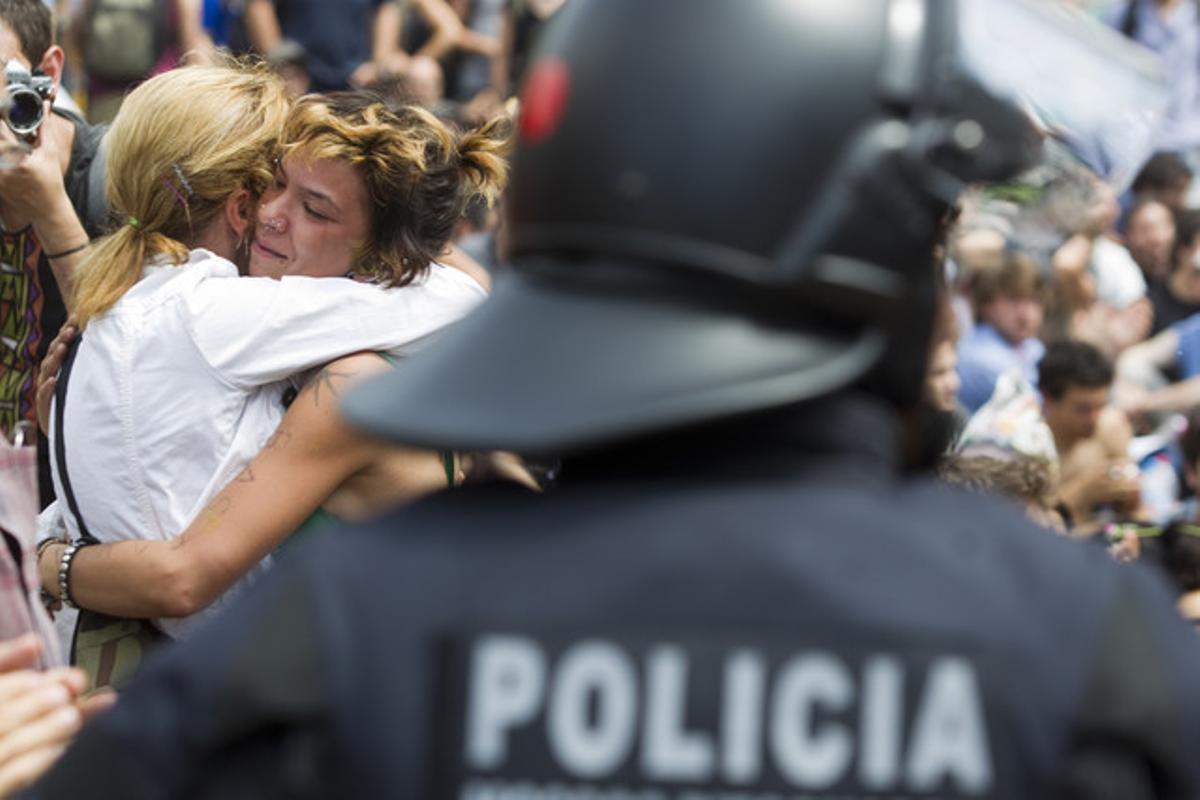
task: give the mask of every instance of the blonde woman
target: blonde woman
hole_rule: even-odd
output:
[[[443,249],[463,204],[475,192],[494,193],[504,178],[503,131],[497,126],[460,138],[423,111],[392,114],[380,105],[348,98],[352,120],[339,128],[333,100],[308,99],[290,119],[282,159],[274,170],[278,141],[264,141],[247,173],[265,182],[259,203],[257,186],[216,186],[210,171],[190,162],[196,144],[163,133],[209,111],[222,118],[215,126],[246,147],[250,138],[237,121],[252,108],[228,109],[229,98],[198,110],[169,72],[130,94],[113,129],[111,201],[129,223],[92,252],[79,279],[83,337],[66,389],[63,433],[69,477],[85,524],[102,542],[124,539],[173,540],[194,520],[201,526],[229,517],[229,497],[213,499],[265,444],[279,423],[288,376],[348,352],[374,350],[403,355],[482,298],[484,289],[464,273],[431,262]],[[285,484],[289,495],[261,494],[247,511],[268,535],[239,534],[234,549],[205,550],[203,566],[220,574],[219,589],[169,591],[197,608],[227,588],[351,474],[403,486],[405,478],[425,487],[431,458],[444,485],[438,455],[425,453],[399,478],[363,454],[337,462],[339,479],[322,474],[320,490],[304,482],[308,472]],[[143,616],[180,610],[178,606],[138,612],[91,602],[84,582],[97,547],[78,548],[64,571],[62,546],[43,551],[44,583],[54,591],[67,576],[74,600],[111,612]],[[230,254],[248,242],[250,274],[281,279],[239,279],[230,263],[195,245],[208,243]],[[296,404],[324,412],[341,365],[312,387]],[[157,574],[152,549],[141,541],[129,548],[131,569]],[[131,157],[167,179],[157,181],[169,196],[136,176]],[[227,199],[206,220],[197,213],[198,200],[225,192]],[[329,277],[354,272],[400,288],[385,290],[360,281]],[[117,596],[140,592],[143,580],[117,579]],[[167,633],[180,634],[182,622],[159,620]],[[65,522],[76,539],[79,522],[67,512]],[[257,232],[245,239],[251,214],[257,216]],[[428,210],[407,220],[404,209]],[[134,263],[147,262],[140,280]],[[158,551],[181,552],[175,543]],[[227,160],[212,157],[212,170]],[[55,558],[60,570],[45,568]]]

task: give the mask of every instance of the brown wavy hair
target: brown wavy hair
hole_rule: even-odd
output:
[[[350,163],[363,180],[369,200],[369,236],[355,255],[354,272],[388,285],[405,285],[424,274],[446,247],[469,202],[480,197],[491,204],[507,182],[511,127],[508,119],[502,116],[472,131],[460,133],[420,107],[407,106],[392,110],[374,93],[358,91],[305,96],[296,103],[284,129],[282,154],[306,160],[333,159]]]

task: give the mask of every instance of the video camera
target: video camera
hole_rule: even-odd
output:
[[[4,117],[6,124],[17,135],[27,140],[34,139],[45,117],[45,101],[49,98],[53,88],[53,79],[47,76],[34,74],[15,59],[5,64],[4,73],[7,84],[7,102]]]

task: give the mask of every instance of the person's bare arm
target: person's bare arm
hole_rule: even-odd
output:
[[[431,33],[430,37],[415,54],[440,59],[457,47],[464,27],[462,22],[451,6],[443,0],[412,0],[412,6],[422,17],[430,29]]]
[[[402,24],[402,9],[400,3],[389,0],[380,5],[375,14],[372,29],[372,58],[376,64],[397,71],[396,67],[402,66],[406,58],[400,48],[400,40]]]
[[[498,53],[491,63],[491,87],[501,99],[507,98],[510,91],[510,85],[511,55],[513,50],[515,37],[514,21],[511,9],[507,7],[503,10],[503,20]]]
[[[244,19],[248,38],[253,46],[258,52],[268,56],[276,49],[282,40],[282,32],[274,5],[270,0],[249,0],[245,8]]]
[[[1152,413],[1186,412],[1200,405],[1200,376],[1194,376],[1146,394],[1142,397],[1138,411]]]
[[[1122,353],[1117,363],[1117,372],[1119,377],[1125,380],[1138,381],[1151,369],[1161,371],[1170,367],[1176,361],[1179,344],[1179,335],[1173,328],[1167,328],[1150,339],[1131,346]]]
[[[214,43],[203,26],[203,12],[201,0],[176,0],[177,5],[178,35],[180,46],[187,64],[206,64],[211,62],[215,49]]]
[[[128,541],[85,547],[76,554],[70,573],[70,590],[77,604],[99,612],[128,617],[178,617],[190,615],[208,605],[291,534],[346,479],[374,461],[382,446],[356,433],[342,422],[337,410],[339,395],[348,384],[389,367],[375,354],[359,354],[329,364],[301,391],[268,443],[240,475],[224,488],[177,539],[170,541]],[[48,546],[38,564],[43,585],[57,597],[57,558],[61,556],[62,545]]]
[[[1116,382],[1114,395],[1117,406],[1127,414],[1136,418],[1148,413],[1186,409],[1200,402],[1200,379],[1190,379],[1153,391],[1147,389],[1163,381],[1163,372],[1176,362],[1179,344],[1178,331],[1168,327],[1152,338],[1128,348],[1118,358],[1116,366]]]

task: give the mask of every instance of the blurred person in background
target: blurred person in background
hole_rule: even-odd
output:
[[[202,0],[82,0],[72,19],[72,36],[86,68],[88,118],[94,123],[111,121],[115,116],[126,93],[143,80],[186,63],[206,63],[211,60],[214,45],[203,24]]]
[[[496,93],[505,98],[514,95],[523,81],[530,52],[544,26],[562,9],[567,0],[506,0],[499,57],[493,61],[492,86]]]
[[[1141,269],[1148,284],[1164,280],[1168,277],[1172,265],[1171,256],[1176,234],[1174,217],[1169,207],[1157,200],[1147,199],[1136,202],[1128,214],[1125,236],[1125,245]]]
[[[1132,432],[1127,418],[1109,402],[1115,373],[1110,361],[1097,349],[1088,343],[1068,340],[1050,344],[1038,365],[1039,389],[1042,400],[1042,415],[1053,436],[1059,463],[1058,501],[1071,533],[1082,535],[1097,532],[1106,521],[1138,519],[1140,500],[1139,471],[1128,455]]]
[[[415,59],[429,59],[437,63],[442,73],[443,96],[436,98],[460,106],[467,120],[487,119],[499,113],[503,97],[492,89],[493,60],[500,58],[504,0],[405,0],[406,11],[402,35],[402,48]],[[407,70],[411,72],[419,65],[415,63]]]
[[[1171,269],[1167,279],[1151,283],[1148,293],[1154,312],[1154,319],[1151,334],[1155,335],[1200,311],[1200,210],[1184,210],[1176,213],[1176,235],[1172,250]]]
[[[246,0],[244,19],[248,39],[252,46],[270,62],[302,61],[304,71],[294,78],[299,93],[335,91],[367,85],[384,76],[404,72],[408,59],[400,49],[401,7],[393,0],[339,0],[335,8],[325,0]],[[298,47],[301,55],[293,56]]]
[[[35,420],[35,373],[50,343],[66,319],[70,307],[74,268],[83,257],[91,236],[98,234],[106,219],[101,151],[102,127],[91,126],[69,111],[52,106],[59,89],[66,55],[54,42],[52,14],[40,0],[0,0],[0,61],[26,69],[31,81],[35,75],[48,77],[50,84],[41,104],[41,123],[34,131],[18,137],[8,124],[0,124],[0,140],[5,148],[5,165],[0,171],[0,335],[0,435],[12,435],[17,425]],[[48,505],[54,498],[45,438],[38,436],[40,506]]]
[[[1130,415],[1136,426],[1151,425],[1160,415],[1177,412],[1185,413],[1200,405],[1200,312],[1174,323],[1151,338],[1127,349],[1117,360],[1118,383],[1115,398],[1120,408]]]
[[[1043,329],[1043,339],[1067,338],[1089,341],[1111,359],[1131,345],[1143,340],[1152,328],[1153,307],[1147,296],[1147,284],[1141,270],[1129,251],[1113,239],[1119,207],[1113,189],[1093,174],[1089,173],[1081,178],[1062,181],[1063,186],[1052,186],[1047,193],[1054,197],[1052,218],[1068,237],[1052,253],[1053,290]]]
[[[1159,534],[1144,538],[1142,549],[1144,559],[1163,568],[1179,593],[1179,607],[1182,614],[1200,631],[1200,502],[1196,494],[1200,486],[1200,410],[1194,410],[1187,415],[1187,426],[1179,438],[1183,461],[1184,480],[1192,494],[1179,517],[1161,528],[1150,532]]]
[[[1015,452],[1005,454],[957,452],[947,456],[938,467],[938,476],[949,484],[971,490],[996,494],[1015,502],[1032,522],[1055,532],[1064,532],[1064,524],[1056,508],[1055,491],[1055,474],[1051,463],[1035,457]]]
[[[1036,366],[1045,348],[1039,337],[1044,316],[1047,282],[1040,268],[1028,256],[1012,250],[1005,250],[999,267],[978,271],[969,287],[976,323],[958,342],[958,372],[961,383],[958,399],[969,412],[974,412],[990,398],[998,376],[1014,370],[1034,386],[1037,380]]]
[[[1135,200],[1142,199],[1158,200],[1175,212],[1183,210],[1186,206],[1193,179],[1193,171],[1186,161],[1176,153],[1166,152],[1158,152],[1153,155],[1141,169],[1131,185],[1131,192]]]

